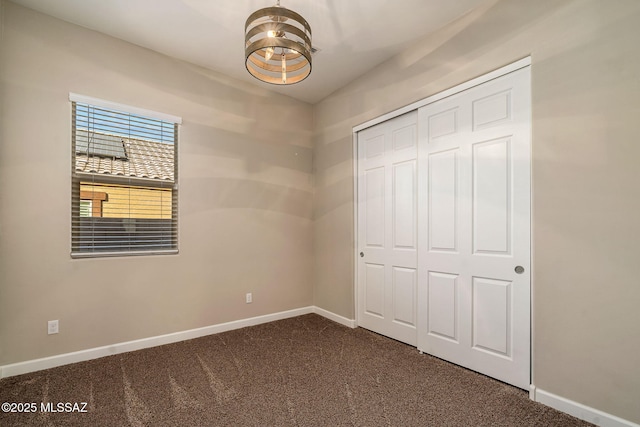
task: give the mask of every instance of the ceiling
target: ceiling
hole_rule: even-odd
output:
[[[257,84],[310,103],[316,102],[408,47],[413,41],[430,33],[482,4],[487,0],[281,0],[281,6],[300,13],[312,27],[313,47],[320,50],[313,56],[313,69],[311,75],[303,82],[290,86],[274,86],[258,81],[247,72],[244,65],[244,26],[246,18],[257,9],[275,5],[276,0],[25,0],[11,1],[58,18],[219,72],[235,78]]]

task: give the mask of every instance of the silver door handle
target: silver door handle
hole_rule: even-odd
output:
[[[525,270],[524,267],[520,266],[516,266],[514,270],[517,274],[521,274],[524,273]]]
[[[364,252],[360,252],[360,257],[364,257]]]

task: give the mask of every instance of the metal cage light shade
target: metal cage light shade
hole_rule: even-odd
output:
[[[260,9],[249,16],[245,24],[245,65],[248,71],[259,80],[276,85],[287,85],[297,83],[305,79],[311,72],[312,66],[311,49],[311,28],[305,19],[295,12],[280,6],[278,1],[277,6]]]

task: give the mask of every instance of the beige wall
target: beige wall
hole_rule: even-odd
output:
[[[638,282],[640,187],[640,56],[637,49],[640,38],[640,3],[636,0],[508,0],[488,2],[485,8],[454,22],[416,45],[414,49],[378,67],[315,106],[315,169],[317,186],[315,200],[315,305],[353,319],[354,315],[353,292],[353,206],[352,127],[531,54],[532,61],[533,189],[533,216],[534,384],[547,391],[635,422],[640,422],[640,371],[637,358],[640,353],[640,287]]]
[[[2,365],[179,331],[312,305],[312,110],[311,106],[120,41],[28,10],[5,0],[1,32],[0,110],[0,363]],[[71,138],[71,112],[69,91],[182,117],[179,152],[180,255],[74,260],[70,259]],[[45,326],[50,319],[60,319],[60,334],[48,336]],[[253,292],[253,304],[245,305],[245,292]]]

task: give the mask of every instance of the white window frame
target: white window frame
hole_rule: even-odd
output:
[[[178,168],[180,140],[180,126],[183,122],[181,117],[159,112],[101,99],[69,92],[70,110],[74,102],[93,106],[167,122],[171,122],[177,125],[174,160],[174,168],[176,172],[172,188],[176,192],[179,187],[179,174],[177,174]],[[158,255],[177,254],[179,246],[179,205],[176,209],[176,247],[171,249],[160,249],[136,251],[132,250],[104,251],[93,251],[89,252],[77,251],[73,251],[73,242],[70,246],[72,247],[71,258],[95,258],[115,256]],[[76,172],[75,167],[75,153],[72,153],[73,158],[72,173],[72,186],[79,186],[79,180],[85,177],[90,177],[96,174],[88,174]],[[145,185],[145,181],[149,181],[142,178],[131,179],[136,185]],[[107,183],[118,181],[106,176],[103,182]],[[72,111],[70,111],[70,117],[72,121],[72,132],[76,132],[73,123]],[[80,201],[78,187],[77,191],[78,195],[78,211]],[[71,201],[73,206],[75,196],[72,194]],[[72,225],[72,236],[73,234],[73,224]]]

